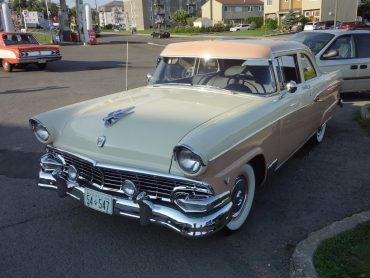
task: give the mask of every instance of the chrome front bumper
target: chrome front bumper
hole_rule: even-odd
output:
[[[139,219],[141,224],[144,225],[151,223],[159,224],[167,227],[175,231],[184,236],[193,237],[200,237],[207,236],[220,230],[230,221],[231,217],[232,203],[229,191],[212,197],[203,201],[208,207],[212,205],[214,209],[207,212],[189,213],[184,213],[178,208],[176,204],[156,201],[145,197],[145,193],[141,192],[135,198],[130,199],[125,196],[112,195],[113,199],[113,214]],[[74,198],[84,204],[84,199],[85,187],[91,187],[87,184],[70,184],[65,179],[56,177],[51,173],[40,170],[38,182],[38,186],[44,188],[54,189]]]

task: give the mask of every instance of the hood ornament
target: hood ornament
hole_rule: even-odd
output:
[[[134,113],[135,106],[134,106],[127,108],[118,110],[110,113],[105,117],[103,118],[104,124],[105,127],[107,128],[111,126],[117,122],[125,116],[130,115],[128,114]]]
[[[104,136],[99,136],[97,140],[97,146],[101,148],[104,146],[106,139],[106,137]]]

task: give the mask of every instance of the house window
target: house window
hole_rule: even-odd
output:
[[[319,17],[320,15],[320,10],[317,10],[313,12],[313,13],[315,17]]]
[[[226,5],[224,8],[225,13],[226,12],[228,11],[228,7]]]
[[[267,0],[267,5],[272,5],[272,0]]]
[[[305,13],[305,17],[309,17],[310,15],[310,11],[306,11]]]
[[[234,6],[234,11],[237,12],[242,12],[242,7],[240,6],[236,6],[235,8]]]
[[[259,6],[259,7],[258,11],[261,12],[262,12],[262,10],[263,6]]]

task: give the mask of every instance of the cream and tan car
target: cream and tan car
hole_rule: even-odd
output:
[[[169,44],[162,52],[154,73],[149,79],[147,86],[79,103],[37,115],[29,120],[37,139],[46,145],[46,152],[41,158],[41,169],[39,173],[38,185],[43,188],[56,189],[60,197],[71,196],[86,206],[104,213],[124,216],[138,219],[141,224],[157,223],[172,229],[180,234],[192,237],[205,236],[224,228],[231,231],[239,230],[245,222],[252,206],[256,187],[263,185],[270,173],[275,171],[310,138],[318,143],[323,140],[327,121],[331,118],[339,100],[338,91],[341,83],[337,72],[321,74],[309,49],[302,44],[295,42],[281,42],[266,40],[217,40]]]

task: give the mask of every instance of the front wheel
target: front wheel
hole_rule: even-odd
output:
[[[2,65],[3,69],[7,72],[12,72],[13,68],[13,65],[8,62],[7,60],[3,59],[2,61]]]
[[[230,222],[226,226],[226,231],[232,232],[238,230],[242,227],[246,220],[250,212],[252,205],[254,197],[255,191],[255,176],[253,168],[248,164],[243,167],[243,174],[237,178],[234,189],[232,195],[232,199],[233,205],[231,214],[231,218]]]

